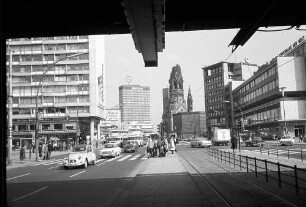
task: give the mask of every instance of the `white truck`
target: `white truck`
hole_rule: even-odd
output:
[[[214,135],[212,139],[212,143],[214,146],[217,145],[228,145],[229,141],[230,143],[231,138],[230,133],[230,129],[217,129],[214,131]]]

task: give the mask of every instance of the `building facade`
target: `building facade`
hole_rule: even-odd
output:
[[[305,134],[306,122],[306,60],[305,56],[306,52],[305,40],[303,37],[275,58],[268,63],[264,65],[249,79],[233,90],[231,103],[230,107],[233,115],[232,120],[234,126],[241,120],[245,129],[252,133],[260,135],[282,135],[289,133],[294,137],[298,137]]]
[[[138,122],[151,123],[150,110],[150,87],[146,86],[134,85],[123,85],[119,87],[119,103],[121,114],[121,120],[122,124],[126,124],[130,122]]]
[[[105,105],[105,65],[104,36],[63,36],[61,37],[29,38],[11,39],[7,41],[7,70],[12,69],[13,117],[13,145],[29,144],[34,141],[36,126],[36,102],[38,110],[38,129],[37,127],[38,138],[44,141],[55,140],[61,143],[65,142],[67,144],[78,142],[80,139],[89,143],[100,137],[100,121],[103,117],[103,112]],[[9,56],[9,47],[13,51],[11,62]]]
[[[220,62],[203,68],[204,85],[205,103],[205,107],[207,118],[207,126],[208,136],[211,137],[215,129],[220,128],[227,128],[226,118],[225,102],[225,85],[234,80],[237,81],[244,81],[251,77],[254,73],[254,72],[258,70],[258,66],[254,64],[246,63],[238,63]]]

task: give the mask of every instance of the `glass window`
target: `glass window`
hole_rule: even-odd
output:
[[[57,97],[59,96],[55,97],[55,103],[65,103],[66,101],[66,97],[65,96],[61,97]]]
[[[61,81],[66,81],[66,76],[62,75],[64,76],[55,76],[54,81],[58,81],[56,82]]]

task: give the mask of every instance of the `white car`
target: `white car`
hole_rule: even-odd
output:
[[[82,166],[85,168],[87,168],[88,164],[90,163],[94,165],[96,161],[96,155],[93,150],[93,147],[90,145],[83,144],[79,145],[75,145],[73,148],[73,151],[69,154],[68,158],[65,158],[63,162],[63,165],[65,169],[68,169],[68,167],[75,167]]]
[[[287,146],[292,145],[293,145],[294,141],[293,137],[289,136],[282,136],[280,140],[279,141],[280,145],[289,145]]]
[[[116,157],[120,155],[121,153],[121,149],[117,143],[108,143],[104,145],[104,148],[99,151],[100,158],[109,157]]]
[[[207,147],[212,145],[212,141],[205,138],[197,138],[191,141],[190,142],[190,146],[193,147]]]

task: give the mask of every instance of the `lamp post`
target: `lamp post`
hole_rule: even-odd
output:
[[[44,71],[42,76],[38,84],[36,95],[36,102],[35,113],[36,117],[35,132],[35,149],[36,147],[35,151],[36,161],[38,161],[38,131],[39,125],[38,108],[38,96],[40,87],[42,87],[42,83],[45,76],[48,71],[56,65],[56,63],[60,62],[60,61],[68,59],[74,57],[79,56],[83,54],[87,53],[89,52],[81,52],[83,53],[78,53],[73,55],[67,56],[56,61],[55,61]],[[41,98],[42,96],[42,91],[41,93]]]
[[[244,118],[243,117],[244,115],[240,107],[236,104],[234,104],[234,107],[236,107],[240,110],[241,114],[241,120],[242,118],[241,125],[241,130],[243,133],[244,129]],[[239,141],[238,139],[239,152],[241,152],[240,145],[240,133],[238,137]],[[222,101],[225,103],[232,103],[229,101]]]
[[[284,94],[286,87],[280,87],[280,88],[282,95],[283,108],[284,118],[284,132],[286,136],[287,134],[287,130],[286,119],[285,106],[284,95],[286,94]]]

